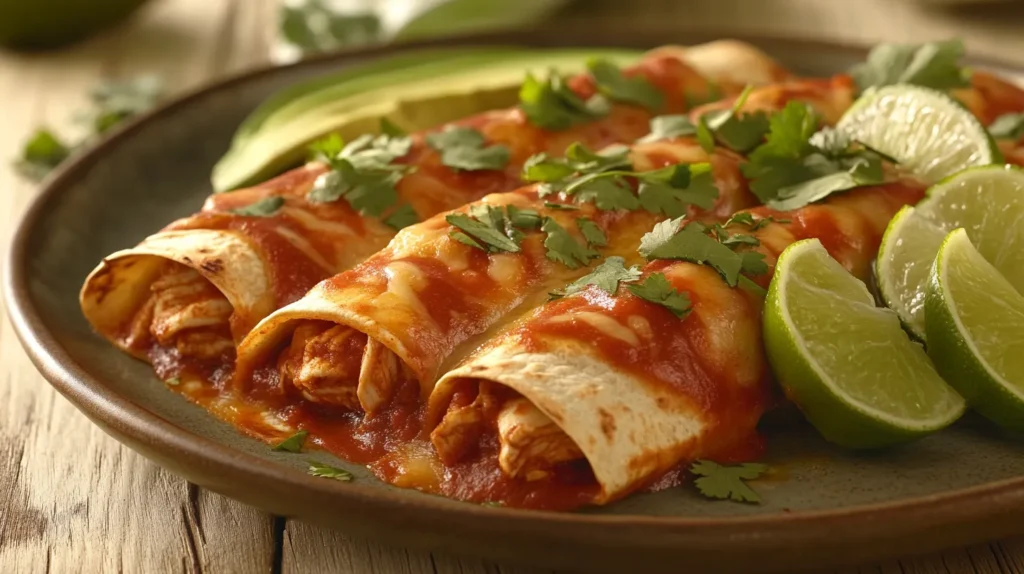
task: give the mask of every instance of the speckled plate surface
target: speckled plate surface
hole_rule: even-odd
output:
[[[865,561],[979,541],[1024,531],[1024,443],[1005,437],[984,421],[969,416],[952,428],[907,447],[859,455],[830,447],[792,412],[774,413],[763,423],[771,445],[766,460],[779,470],[756,486],[765,502],[760,506],[706,501],[687,488],[633,496],[609,507],[568,514],[507,510],[456,502],[384,485],[359,468],[332,460],[358,476],[352,484],[307,477],[304,457],[271,452],[264,444],[247,439],[166,389],[146,365],[119,352],[91,332],[78,307],[77,294],[86,273],[106,254],[132,245],[174,218],[196,211],[210,191],[209,173],[241,119],[271,92],[300,80],[399,51],[439,45],[435,42],[337,55],[237,77],[176,101],[136,121],[50,179],[18,228],[5,272],[4,293],[16,331],[42,374],[105,431],[158,463],[200,485],[265,509],[398,544],[547,566],[619,570],[791,570]],[[720,37],[738,37],[759,45],[798,73],[822,75],[842,70],[865,55],[862,49],[795,41],[667,30],[597,30],[592,27],[448,41],[475,44],[654,46],[667,43],[696,43]]]

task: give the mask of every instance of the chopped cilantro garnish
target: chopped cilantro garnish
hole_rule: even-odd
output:
[[[666,240],[649,239],[650,234],[644,236],[639,253],[650,260],[659,259],[683,260],[701,264],[708,264],[718,271],[729,286],[736,286],[742,266],[742,256],[720,242],[708,236],[696,225],[687,225]]]
[[[446,221],[462,231],[450,233],[452,238],[471,246],[489,252],[498,252],[502,251],[515,253],[521,250],[519,245],[508,233],[503,225],[504,217],[501,213],[501,209],[496,207],[487,207],[485,214],[477,213],[472,216],[459,213],[446,216]]]
[[[580,144],[573,144],[567,151],[566,158],[554,159],[542,154],[532,157],[526,164],[523,175],[524,180],[542,182],[537,191],[542,197],[558,193],[581,202],[591,202],[600,210],[626,209],[633,210],[643,207],[651,212],[677,215],[685,212],[686,205],[696,205],[705,209],[711,207],[718,195],[708,164],[678,165],[647,172],[634,172],[628,158],[628,149],[623,146],[613,146],[596,153]],[[638,192],[633,192],[631,179],[638,181],[640,185]]]
[[[715,140],[740,153],[747,153],[762,142],[769,129],[769,118],[763,111],[758,111],[743,114],[742,110],[753,88],[748,85],[735,102],[731,109],[709,112],[701,117],[701,121],[714,136]]]
[[[567,204],[552,202],[544,202],[544,206],[550,209],[558,210],[571,211],[577,210],[580,208],[571,204]]]
[[[393,228],[399,230],[419,222],[419,217],[410,204],[404,204],[384,220],[384,223]]]
[[[992,137],[999,139],[1011,139],[1016,140],[1024,136],[1024,113],[1009,113],[1000,116],[987,128]]]
[[[914,84],[940,90],[968,86],[969,72],[958,63],[964,52],[962,40],[954,39],[917,45],[889,44],[881,44],[872,49],[865,62],[857,65],[850,72],[861,90],[894,84]]]
[[[607,245],[607,238],[603,230],[592,220],[585,218],[577,218],[576,222],[579,229],[589,246],[595,246],[599,247]]]
[[[627,285],[627,289],[636,296],[653,303],[663,306],[679,318],[685,317],[691,309],[691,303],[687,294],[676,290],[670,283],[663,273],[653,273],[645,278],[642,283]]]
[[[313,461],[309,461],[308,474],[318,477],[328,478],[340,481],[347,482],[352,481],[354,477],[350,472],[330,465]]]
[[[665,115],[652,118],[650,122],[650,133],[637,141],[640,143],[647,143],[655,141],[695,135],[697,131],[697,126],[692,123],[688,116],[684,115]]]
[[[619,68],[607,60],[593,59],[587,65],[598,91],[612,100],[625,103],[637,104],[653,111],[661,109],[664,103],[664,97],[662,93],[643,77],[626,77]]]
[[[576,239],[552,218],[546,218],[540,230],[547,234],[543,244],[547,248],[546,255],[549,259],[563,264],[573,270],[588,264],[593,259],[599,257],[599,253]]]
[[[283,197],[277,196],[267,197],[246,206],[230,210],[230,212],[240,216],[267,217],[273,215],[284,205],[285,201]]]
[[[686,213],[687,206],[694,205],[703,209],[710,209],[719,195],[709,164],[677,165],[655,171],[638,174],[640,181],[637,196],[642,207],[652,213],[662,213],[670,217],[677,217]]]
[[[311,202],[331,202],[344,198],[355,210],[365,215],[377,217],[398,202],[397,185],[409,167],[392,163],[397,159],[407,154],[411,148],[411,138],[385,135],[363,135],[344,146],[338,134],[333,134],[309,146],[316,158],[328,164],[332,169],[318,177],[307,196]]]
[[[181,381],[180,377],[171,377],[165,381],[166,384],[172,386],[176,386],[180,385]]]
[[[742,173],[750,180],[750,189],[767,205],[778,210],[792,210],[822,199],[832,193],[860,186],[881,183],[884,179],[882,155],[849,141],[844,135],[829,128],[816,133],[817,118],[808,105],[790,101],[782,111],[771,116],[768,139],[750,154],[749,161],[741,166]]]
[[[701,117],[698,121],[696,132],[696,138],[701,147],[706,153],[710,154],[714,152],[715,144],[714,136],[705,118]]]
[[[508,218],[511,224],[515,227],[526,230],[539,228],[542,223],[542,218],[537,211],[530,209],[521,209],[511,205],[506,207]]]
[[[483,170],[496,170],[504,168],[508,163],[510,155],[508,147],[501,145],[492,145],[484,148],[486,140],[482,133],[472,128],[456,126],[448,126],[442,131],[433,133],[426,136],[427,143],[433,148],[441,153],[442,164],[454,169],[470,171]]]
[[[386,117],[381,117],[380,122],[380,133],[393,137],[402,137],[408,134],[400,127],[395,124]]]
[[[552,299],[568,296],[583,290],[590,285],[594,285],[611,295],[616,293],[620,282],[628,283],[638,280],[641,274],[639,268],[635,266],[626,269],[623,257],[613,256],[607,258],[590,273],[576,280],[561,290],[550,293]]]
[[[747,485],[745,481],[757,479],[770,469],[767,465],[755,463],[746,463],[737,465],[725,466],[708,460],[698,460],[690,466],[690,472],[699,476],[694,482],[700,493],[709,498],[751,503],[759,503],[761,500],[759,495]]]
[[[277,451],[282,451],[294,453],[298,453],[300,452],[309,433],[305,430],[299,430],[294,434],[278,443],[272,447],[272,450]]]
[[[577,123],[588,121],[606,115],[610,109],[608,99],[600,94],[596,94],[585,101],[569,88],[562,77],[552,69],[545,82],[528,73],[519,93],[520,106],[531,123],[544,129],[553,130],[563,130]]]
[[[734,250],[742,246],[757,247],[761,242],[753,235],[729,233],[720,223],[709,227],[697,222],[692,222],[681,228],[682,217],[657,223],[652,230],[641,238],[641,244],[638,252],[649,260],[661,259],[682,260],[711,266],[719,273],[730,287],[736,287],[741,277],[741,273],[757,275],[767,272],[768,268],[764,261],[764,255],[755,251],[738,252]]]
[[[777,219],[772,216],[755,218],[753,214],[749,212],[738,212],[732,216],[725,222],[724,227],[728,227],[732,225],[745,225],[749,227],[751,231],[757,231],[771,223],[790,223],[789,219]]]

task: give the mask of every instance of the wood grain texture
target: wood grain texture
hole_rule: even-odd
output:
[[[294,574],[317,572],[399,574],[541,574],[550,571],[494,564],[472,558],[444,556],[351,539],[325,529],[272,516],[189,484],[159,468],[105,435],[45,383],[26,358],[5,318],[0,318],[0,572],[283,572]],[[36,125],[45,123],[70,133],[70,112],[82,106],[86,90],[104,78],[159,71],[173,92],[188,90],[221,75],[256,65],[266,60],[275,10],[272,0],[157,0],[126,26],[67,51],[55,54],[23,56],[0,54],[0,162],[17,155],[22,141]],[[680,28],[727,25],[762,34],[813,36],[856,42],[896,39],[910,41],[958,35],[966,38],[973,53],[1024,61],[1024,37],[1018,32],[1024,20],[1024,6],[1018,4],[929,13],[914,5],[880,0],[778,0],[774,2],[745,0],[645,0],[645,6],[602,0],[571,8],[564,17],[585,20],[616,18],[678,20]],[[842,573],[882,574],[941,573],[1024,574],[1024,541],[1009,541],[846,569]],[[0,228],[10,229],[36,189],[0,167]],[[8,234],[1,235],[0,246],[6,253]]]

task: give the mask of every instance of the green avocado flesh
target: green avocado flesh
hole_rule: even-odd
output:
[[[235,133],[229,150],[214,167],[212,179],[215,191],[224,191],[260,182],[304,161],[308,144],[325,135],[336,132],[348,141],[363,134],[378,132],[381,119],[385,118],[406,131],[418,131],[488,110],[511,106],[517,102],[519,87],[527,71],[544,76],[551,68],[566,74],[582,71],[591,58],[603,58],[620,65],[635,61],[640,52],[625,50],[589,49],[559,50],[526,50],[519,48],[461,48],[416,52],[346,69],[339,73],[292,86],[272,96],[244,120]]]

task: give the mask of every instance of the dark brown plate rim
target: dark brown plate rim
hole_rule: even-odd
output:
[[[24,213],[14,235],[4,267],[3,294],[16,333],[36,368],[59,392],[106,429],[116,429],[115,436],[126,434],[174,456],[186,456],[201,461],[206,470],[276,492],[297,489],[380,512],[417,511],[470,524],[482,520],[501,520],[509,530],[525,532],[543,527],[587,527],[604,531],[593,542],[614,538],[616,529],[627,527],[637,536],[652,535],[652,543],[667,534],[690,543],[723,546],[723,536],[733,542],[742,539],[748,550],[801,546],[801,541],[819,539],[826,530],[830,538],[843,536],[850,543],[913,535],[937,526],[983,525],[984,521],[1024,516],[1024,476],[963,489],[889,502],[825,510],[721,517],[665,517],[634,515],[609,515],[524,511],[459,504],[439,498],[407,495],[400,491],[340,483],[310,477],[298,471],[268,464],[265,460],[222,445],[177,426],[112,391],[73,360],[44,324],[29,294],[30,237],[49,203],[58,200],[62,191],[104,157],[108,150],[142,130],[154,119],[170,114],[195,100],[281,69],[270,66],[244,72],[191,92],[129,122],[92,149],[70,161],[49,177]],[[384,56],[395,52],[442,46],[512,44],[537,46],[558,45],[556,31],[539,31],[466,36],[319,55],[285,67],[293,68],[349,59]],[[772,45],[864,55],[867,47],[818,41],[733,33],[716,34],[704,30],[679,32],[694,44],[705,39],[734,38],[765,47],[770,53]],[[1024,69],[994,59],[972,61],[976,65],[1024,74]],[[977,528],[977,535],[966,534],[960,537],[972,541],[996,535],[991,528]]]

